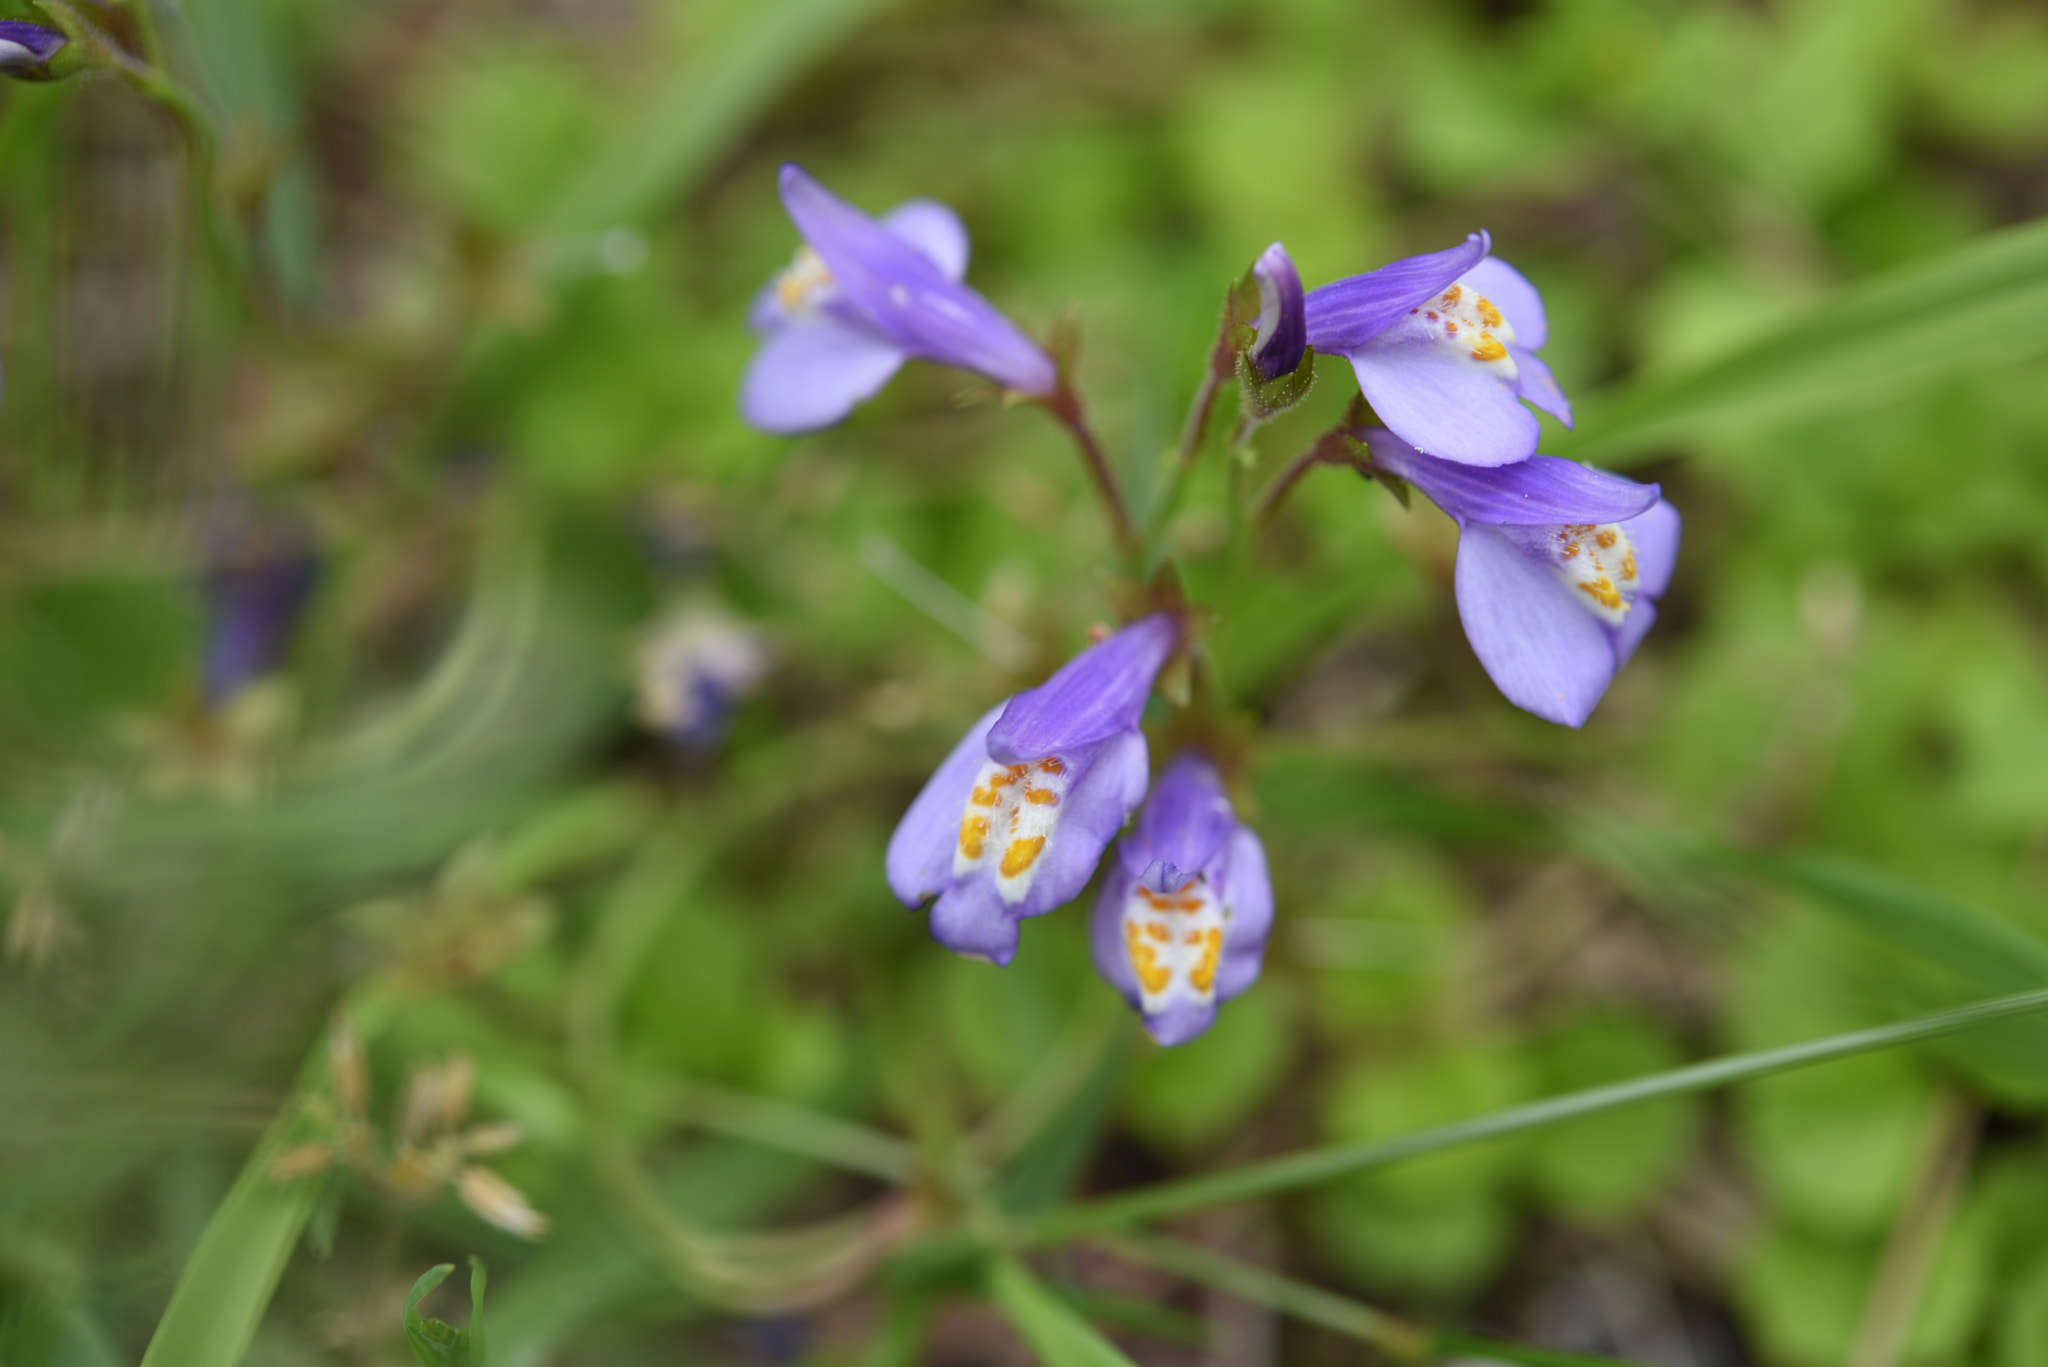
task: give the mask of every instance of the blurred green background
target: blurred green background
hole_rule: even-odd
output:
[[[2048,920],[2048,326],[1991,312],[1964,365],[1667,434],[1610,460],[1678,503],[1687,541],[1659,626],[1582,733],[1515,713],[1472,661],[1449,597],[1451,526],[1336,469],[1313,474],[1249,565],[1230,560],[1224,456],[1213,448],[1163,543],[1220,623],[1207,642],[1231,700],[1259,725],[1243,807],[1272,854],[1279,916],[1262,983],[1193,1046],[1157,1050],[1088,967],[1083,906],[1033,922],[1007,971],[947,956],[882,885],[881,848],[923,776],[984,707],[1053,668],[1107,617],[1109,544],[1076,460],[1039,414],[961,400],[965,376],[916,364],[839,430],[791,443],[748,432],[734,413],[749,297],[795,249],[772,173],[790,158],[872,213],[915,195],[952,203],[975,237],[971,282],[1036,334],[1077,321],[1080,380],[1141,509],[1155,501],[1229,281],[1278,238],[1312,285],[1485,228],[1549,303],[1551,363],[1597,437],[1601,398],[1683,375],[1857,283],[2048,212],[2048,14],[2035,4],[1915,0],[961,0],[190,1],[157,17],[170,64],[210,111],[216,157],[198,166],[163,113],[111,78],[0,91],[0,874],[11,909],[0,981],[0,1364],[77,1367],[135,1360],[212,1214],[273,1116],[310,1133],[329,1023],[343,1006],[366,1043],[370,1119],[389,1129],[409,1073],[473,1058],[477,1122],[516,1122],[526,1140],[488,1163],[553,1224],[538,1243],[500,1232],[433,1183],[408,1202],[359,1175],[302,1183],[315,1212],[246,1360],[274,1364],[405,1362],[397,1306],[428,1264],[486,1257],[495,1363],[1028,1362],[1003,1322],[943,1276],[854,1277],[796,1309],[723,1297],[717,1232],[830,1224],[973,1154],[1022,1155],[1000,1187],[1008,1209],[1334,1140],[1380,1137],[1729,1050],[1795,1041],[2040,982]],[[1418,1318],[1652,1364],[2037,1364],[2048,1360],[2048,1034],[2018,1025],[1567,1125],[1183,1225],[1204,1242]],[[1040,1267],[1141,1363],[1352,1363],[1359,1347],[1153,1270],[1078,1251]],[[646,722],[671,647],[737,639],[762,675],[722,726],[681,744]],[[224,634],[286,610],[311,585],[274,668],[228,697],[203,685]],[[1337,416],[1354,382],[1337,360],[1304,410],[1260,434],[1261,479]],[[810,1253],[755,1248],[771,1282]]]

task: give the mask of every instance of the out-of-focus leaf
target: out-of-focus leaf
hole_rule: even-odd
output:
[[[1045,1367],[1133,1367],[1132,1361],[1017,1262],[1004,1257],[990,1262],[986,1279],[988,1292]]]
[[[2048,944],[2016,926],[1852,860],[1814,851],[1759,856],[1740,861],[1745,867],[1850,918],[1865,929],[1909,951],[1933,961],[1987,990],[2016,991],[2048,984]]]
[[[274,1145],[266,1143],[257,1148],[205,1230],[182,1274],[145,1354],[142,1367],[236,1367],[243,1356],[314,1205],[319,1186],[310,1182],[279,1183],[267,1171]]]
[[[888,0],[777,0],[773,3],[731,5],[731,31],[716,34],[697,48],[665,84],[665,99],[630,122],[635,136],[617,141],[609,154],[597,158],[556,201],[553,228],[565,232],[606,228],[646,217],[693,182],[790,80],[832,47]]]
[[[1684,1159],[1693,1133],[1696,1106],[1686,1098],[1674,1099],[1606,1114],[1532,1136],[1529,1148],[1529,1180],[1553,1205],[1577,1215],[1613,1218],[1651,1196]],[[1538,1046],[1537,1063],[1549,1090],[1561,1091],[1672,1066],[1680,1060],[1676,1046],[1653,1022],[1627,1017],[1579,1019],[1549,1034]]]
[[[1095,1066],[1047,1126],[1026,1145],[1003,1174],[997,1188],[997,1201],[1007,1210],[1020,1213],[1043,1209],[1067,1193],[1096,1146],[1113,1109],[1128,1060],[1128,1050],[1119,1043],[1103,1050]]]
[[[1719,358],[1669,378],[1644,381],[1605,401],[1587,402],[1578,435],[1553,444],[1557,453],[1611,464],[1628,455],[1695,435],[1703,428],[1722,431],[1825,416],[1940,375],[1980,366],[2015,362],[2048,353],[2048,222],[2035,222],[1979,238],[1933,261],[1883,276],[1850,289],[1792,322]]]

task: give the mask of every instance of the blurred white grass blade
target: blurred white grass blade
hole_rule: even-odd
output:
[[[1032,656],[1032,645],[1027,637],[968,598],[902,550],[893,540],[880,533],[870,533],[860,542],[859,559],[867,569],[916,608],[1006,670],[1020,670]]]

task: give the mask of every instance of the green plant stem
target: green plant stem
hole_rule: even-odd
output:
[[[1770,1074],[1952,1034],[1997,1021],[2048,1009],[2048,988],[1981,1001],[1904,1022],[1773,1049],[1735,1055],[1626,1082],[1583,1090],[1388,1140],[1325,1147],[1199,1177],[1162,1184],[1104,1200],[1057,1210],[1018,1226],[1017,1238],[1025,1246],[1048,1244],[1199,1209],[1265,1197],[1389,1165],[1464,1144],[1505,1136],[1656,1098],[1703,1091]]]
[[[1156,1236],[1120,1234],[1093,1238],[1089,1241],[1129,1260],[1148,1265],[1373,1345],[1399,1363],[1431,1364],[1454,1353],[1540,1367],[1635,1367],[1620,1360],[1540,1349],[1414,1324],[1365,1304],[1283,1276],[1195,1244]]]
[[[1139,568],[1143,556],[1143,541],[1130,513],[1124,494],[1106,455],[1088,422],[1079,396],[1063,375],[1060,389],[1043,401],[1044,407],[1072,436],[1095,485],[1120,553],[1131,569]]]

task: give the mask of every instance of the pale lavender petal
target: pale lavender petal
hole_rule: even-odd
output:
[[[1142,995],[1126,949],[1122,913],[1137,878],[1113,860],[1091,912],[1090,935],[1092,957],[1099,973],[1135,1010],[1142,1007]]]
[[[1086,746],[1138,726],[1156,676],[1178,645],[1179,628],[1169,615],[1153,614],[1125,627],[1072,659],[1041,686],[1015,695],[989,736],[989,754],[1001,763],[1025,763]]]
[[[1656,606],[1646,597],[1640,597],[1630,605],[1629,611],[1619,627],[1610,629],[1617,671],[1628,662],[1641,642],[1657,619]]]
[[[912,355],[984,374],[1013,389],[1032,395],[1049,395],[1057,386],[1057,372],[1051,358],[977,292],[950,280],[924,252],[826,190],[793,163],[783,165],[780,185],[785,207],[810,246],[818,253],[847,297],[883,335]]]
[[[1660,486],[1639,483],[1561,458],[1536,455],[1507,466],[1477,467],[1426,456],[1384,429],[1370,428],[1361,431],[1375,464],[1414,485],[1449,515],[1463,523],[1535,525],[1622,522],[1643,514],[1657,503]]]
[[[1207,1031],[1214,1023],[1217,1013],[1217,1002],[1200,1003],[1182,1000],[1176,1002],[1159,1013],[1143,1015],[1144,1027],[1154,1040],[1162,1046],[1172,1047],[1189,1042]]]
[[[1125,871],[1141,877],[1156,863],[1168,864],[1184,878],[1206,870],[1221,853],[1237,822],[1221,779],[1212,764],[1196,751],[1184,751],[1169,765],[1155,785],[1130,837],[1119,843],[1119,859]]]
[[[959,954],[988,959],[999,965],[1007,965],[1015,955],[1019,939],[1019,914],[1003,904],[992,880],[984,877],[966,880],[943,893],[931,907],[930,930],[935,941]]]
[[[1610,683],[1617,664],[1607,627],[1592,613],[1571,600],[1571,592],[1548,567],[1515,547],[1503,533],[1479,523],[1462,529],[1456,557],[1455,590],[1463,626],[1476,655],[1501,692],[1517,706],[1552,721],[1575,727],[1583,724]]]
[[[964,279],[970,255],[969,236],[957,213],[944,203],[926,199],[915,199],[903,203],[882,216],[881,221],[890,231],[922,252],[948,280],[957,283]]]
[[[1541,349],[1547,342],[1547,319],[1540,295],[1533,285],[1517,270],[1499,258],[1489,257],[1474,266],[1465,279],[1496,307],[1514,332],[1517,344],[1528,349]]]
[[[1350,353],[1373,339],[1407,313],[1468,273],[1486,257],[1491,240],[1484,231],[1470,236],[1464,243],[1446,250],[1402,259],[1364,274],[1343,279],[1309,292],[1305,300],[1307,340],[1320,353]]]
[[[1223,955],[1216,981],[1217,1001],[1229,1000],[1250,988],[1260,975],[1264,950],[1273,923],[1274,905],[1268,866],[1262,843],[1251,829],[1239,827],[1231,838],[1219,895],[1232,914],[1226,929]]]
[[[1350,355],[1362,392],[1384,424],[1420,452],[1464,464],[1489,467],[1521,461],[1534,454],[1541,430],[1535,416],[1523,406],[1508,383],[1480,365],[1425,341],[1366,346]]]
[[[905,351],[876,333],[823,313],[792,319],[766,337],[752,359],[742,383],[740,408],[747,423],[767,433],[792,435],[818,430],[841,421],[856,404],[878,392],[907,358]]]
[[[963,811],[975,780],[987,758],[986,737],[1005,704],[999,704],[984,714],[962,737],[915,798],[891,836],[885,858],[886,877],[891,890],[906,906],[917,907],[950,884]]]
[[[1635,548],[1640,589],[1643,594],[1653,597],[1661,596],[1668,588],[1678,552],[1681,533],[1681,519],[1676,509],[1666,501],[1661,500],[1645,513],[1622,524]]]
[[[1261,307],[1255,326],[1257,339],[1250,356],[1266,379],[1274,380],[1299,368],[1306,349],[1305,303],[1298,271],[1282,244],[1274,242],[1260,257],[1251,271],[1260,291]]]
[[[1082,768],[1061,803],[1058,825],[1039,858],[1031,887],[1012,913],[1018,917],[1033,916],[1056,909],[1079,895],[1092,877],[1106,849],[1145,795],[1149,779],[1149,752],[1143,733],[1131,729],[1104,742],[1094,753],[1069,762]]]
[[[1571,405],[1546,363],[1525,347],[1517,344],[1507,348],[1518,369],[1517,391],[1522,398],[1555,417],[1569,429],[1573,424]]]

